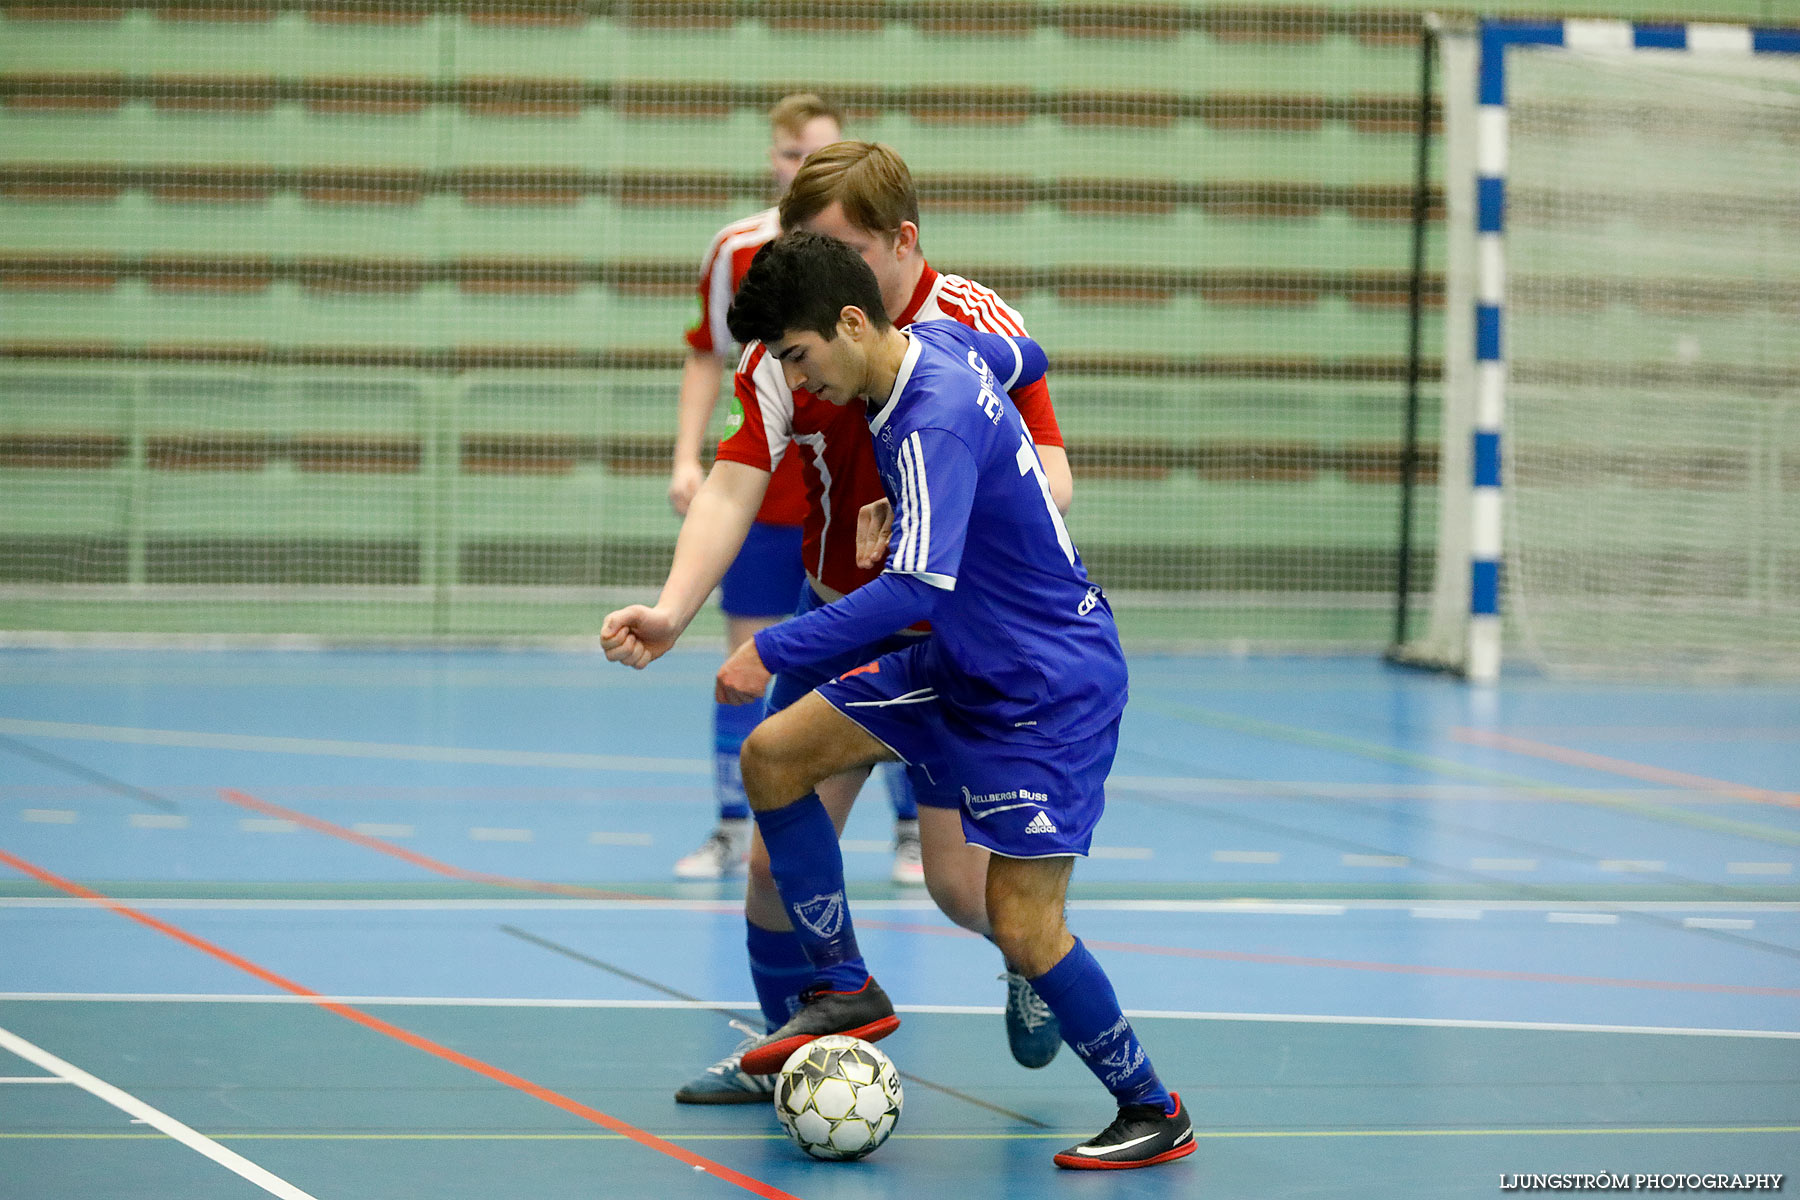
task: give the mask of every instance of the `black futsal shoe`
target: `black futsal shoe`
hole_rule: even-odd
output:
[[[801,1008],[786,1024],[766,1036],[761,1042],[745,1051],[740,1061],[740,1070],[749,1075],[777,1074],[794,1051],[820,1037],[837,1034],[874,1042],[893,1032],[901,1024],[885,991],[870,977],[857,992],[832,991],[818,986],[801,992]]]
[[[1172,1114],[1155,1104],[1121,1106],[1115,1121],[1094,1138],[1056,1154],[1053,1159],[1057,1166],[1073,1169],[1125,1169],[1145,1167],[1175,1160],[1193,1153],[1196,1147],[1190,1120],[1178,1094],[1171,1093],[1175,1106]]]

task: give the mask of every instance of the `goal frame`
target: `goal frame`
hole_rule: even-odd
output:
[[[1443,66],[1446,253],[1439,509],[1430,627],[1410,641],[1407,632],[1408,562],[1400,563],[1395,642],[1387,657],[1398,664],[1451,672],[1473,683],[1494,683],[1500,676],[1503,645],[1501,600],[1504,565],[1504,430],[1507,408],[1507,193],[1510,138],[1508,68],[1510,54],[1579,50],[1628,54],[1645,51],[1742,55],[1800,55],[1800,28],[1782,29],[1730,24],[1633,22],[1621,20],[1569,19],[1540,21],[1486,20],[1455,28],[1436,21],[1421,53],[1441,56]],[[1407,454],[1416,456],[1416,440],[1409,429]]]

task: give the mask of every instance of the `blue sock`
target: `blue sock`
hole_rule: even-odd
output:
[[[904,764],[893,764],[885,763],[877,766],[876,770],[882,774],[894,812],[896,820],[913,821],[918,819],[918,808],[912,782]]]
[[[763,717],[763,706],[759,704],[731,705],[715,702],[713,722],[715,763],[715,791],[720,820],[747,820],[751,815],[742,782],[740,756],[741,745]]]
[[[781,808],[754,814],[770,859],[771,870],[798,939],[815,970],[816,980],[832,990],[855,991],[863,986],[869,974],[857,946],[846,898],[842,858],[834,825],[815,792]]]
[[[1063,1039],[1122,1105],[1156,1103],[1167,1113],[1174,1107],[1172,1098],[1159,1080],[1150,1061],[1121,1010],[1113,988],[1099,964],[1078,938],[1070,952],[1046,973],[1030,981],[1039,996],[1061,1022]]]
[[[813,980],[813,968],[798,937],[790,930],[779,931],[767,930],[747,920],[747,944],[752,981],[769,1031],[779,1028],[797,1011],[799,992]]]

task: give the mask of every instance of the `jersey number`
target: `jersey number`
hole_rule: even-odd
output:
[[[1057,536],[1058,542],[1070,564],[1074,565],[1076,561],[1075,550],[1061,515],[1055,506],[1048,481],[1034,448],[1028,437],[1022,436],[1016,458],[1021,476],[1029,474],[1035,477]]]

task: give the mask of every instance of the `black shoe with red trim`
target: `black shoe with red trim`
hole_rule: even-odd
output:
[[[1057,1153],[1053,1159],[1057,1166],[1073,1169],[1126,1169],[1144,1167],[1171,1161],[1192,1154],[1196,1147],[1190,1120],[1178,1094],[1171,1093],[1175,1108],[1169,1113],[1157,1104],[1120,1106],[1117,1117],[1107,1128],[1090,1140]]]
[[[766,1075],[778,1073],[791,1053],[819,1037],[835,1034],[851,1036],[873,1043],[898,1029],[900,1022],[886,993],[871,977],[855,992],[830,991],[818,986],[801,992],[801,1009],[784,1025],[766,1036],[762,1041],[744,1052],[738,1068],[748,1075]]]

